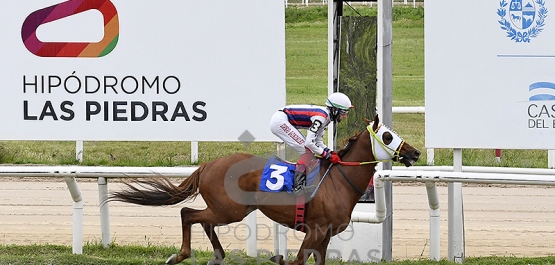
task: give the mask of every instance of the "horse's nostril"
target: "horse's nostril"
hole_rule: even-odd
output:
[[[416,150],[414,152],[414,157],[419,157],[421,153],[420,151]]]

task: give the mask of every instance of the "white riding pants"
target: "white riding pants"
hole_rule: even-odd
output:
[[[281,139],[288,145],[292,148],[300,155],[304,154],[306,152],[305,147],[305,136],[295,127],[290,123],[286,114],[281,111],[277,111],[272,117],[270,121],[270,128],[271,132]]]

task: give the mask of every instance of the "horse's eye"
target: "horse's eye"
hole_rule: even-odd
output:
[[[393,137],[391,133],[389,132],[385,132],[383,135],[383,141],[385,145],[389,145],[393,140]]]

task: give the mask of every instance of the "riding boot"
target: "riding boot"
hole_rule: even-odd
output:
[[[294,181],[293,185],[292,192],[295,196],[298,196],[303,194],[312,192],[315,190],[316,186],[314,185],[306,186],[306,165],[301,162],[301,163],[297,165],[294,176]]]
[[[292,193],[296,196],[298,196],[304,193],[306,182],[306,174],[302,171],[295,171],[294,178],[294,184],[292,189]]]

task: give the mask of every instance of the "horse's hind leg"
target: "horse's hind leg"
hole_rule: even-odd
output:
[[[199,222],[203,227],[207,236],[208,236],[214,250],[214,259],[209,262],[209,264],[221,264],[225,255],[223,248],[214,230],[215,226],[241,221],[246,214],[248,208],[244,207],[244,209],[238,209],[235,211],[230,211],[231,214],[220,213],[217,217],[209,207],[203,210],[197,210],[189,208],[182,208],[181,212],[183,239],[179,255],[173,255],[165,262],[168,264],[176,264],[191,256],[191,225]]]
[[[192,224],[197,223],[195,220],[198,214],[202,213],[202,210],[198,210],[185,207],[181,209],[182,231],[182,245],[180,251],[178,255],[172,255],[166,262],[166,264],[175,264],[179,263],[185,259],[191,256],[191,228]]]
[[[217,264],[222,264],[223,260],[225,256],[225,253],[216,233],[215,234],[214,226],[210,224],[203,224],[203,228],[204,228],[206,234],[209,238],[214,250],[214,259],[209,262],[208,265]]]

